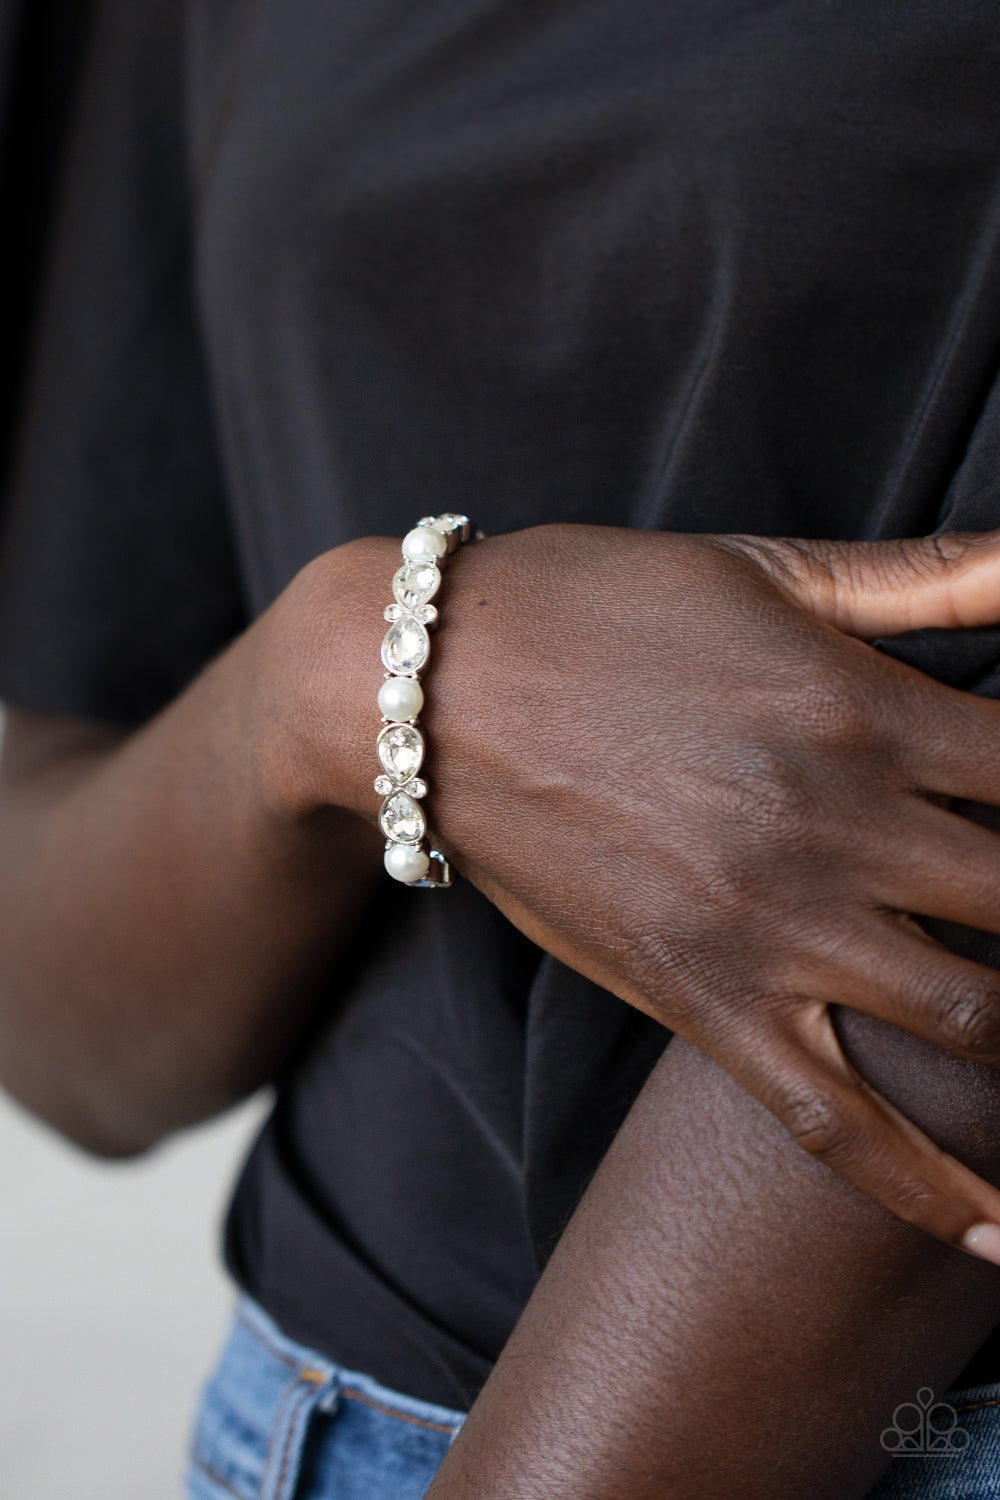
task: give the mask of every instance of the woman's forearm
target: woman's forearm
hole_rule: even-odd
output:
[[[896,1406],[927,1385],[942,1394],[1000,1316],[1000,1272],[944,1247],[879,1209],[792,1145],[776,1121],[698,1051],[675,1039],[649,1082],[575,1215],[428,1500],[750,1500],[861,1500],[890,1458],[878,1441]],[[989,1070],[959,1063],[884,1024],[844,1013],[844,1030],[855,1062],[938,1139],[996,1180],[1000,1170],[1000,1129],[989,1129],[1000,1107],[1000,1078]]]
[[[271,747],[295,732],[291,717],[311,658],[322,658],[334,669],[325,675],[325,764],[333,803],[359,800],[352,776],[370,783],[371,746],[358,744],[359,725],[371,723],[378,645],[384,626],[370,603],[391,575],[394,549],[375,540],[326,556],[162,714],[140,731],[126,736],[12,713],[0,785],[0,1083],[54,1125],[92,1149],[114,1153],[139,1150],[170,1130],[216,1111],[277,1072],[303,1031],[315,1003],[316,983],[352,933],[381,867],[381,840],[361,818],[332,806],[300,819],[275,810],[269,792]]]
[[[995,973],[922,944],[892,913],[914,911],[1000,932],[1000,841],[941,808],[949,795],[998,802],[996,706],[943,688],[840,632],[1000,617],[1000,534],[875,547],[672,535],[556,525],[497,537],[472,550],[449,575],[428,700],[432,824],[442,849],[538,945],[714,1055],[810,1149],[897,1212],[953,1243],[1000,1218],[1000,1197],[854,1084],[828,1023],[827,1004],[843,998],[977,1060],[1000,1059],[1000,990]],[[397,542],[369,537],[316,558],[247,632],[151,725],[117,745],[87,743],[49,759],[9,758],[0,799],[0,1080],[71,1134],[130,1147],[215,1109],[279,1068],[308,1017],[312,985],[352,929],[379,869],[378,837],[352,813],[374,818],[372,745],[382,609],[400,555]],[[594,858],[598,829],[609,847]]]

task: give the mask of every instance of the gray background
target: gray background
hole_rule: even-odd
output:
[[[106,1164],[86,1158],[0,1096],[0,1492],[4,1500],[177,1500],[195,1394],[217,1352],[234,1296],[219,1265],[217,1246],[225,1196],[253,1128],[267,1105],[263,1097],[135,1162]]]

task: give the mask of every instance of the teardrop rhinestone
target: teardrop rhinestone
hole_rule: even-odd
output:
[[[377,750],[379,762],[395,783],[401,784],[411,779],[419,771],[424,755],[424,742],[419,730],[408,724],[397,723],[382,731],[377,740]]]
[[[407,562],[394,575],[392,585],[394,597],[405,609],[412,611],[429,602],[437,592],[441,582],[441,573],[433,562]]]
[[[380,827],[387,838],[394,842],[405,843],[415,843],[422,839],[426,831],[426,820],[421,806],[404,792],[397,792],[383,803],[379,816]]]
[[[393,624],[387,632],[382,645],[382,660],[388,670],[394,673],[410,673],[418,671],[425,663],[429,654],[430,642],[426,628],[411,616],[407,615]]]

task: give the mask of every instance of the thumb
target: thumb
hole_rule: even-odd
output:
[[[867,639],[931,626],[949,628],[1000,624],[1000,530],[984,533],[954,533],[876,542],[849,542],[778,538],[740,537],[731,539],[806,610],[845,633]]]

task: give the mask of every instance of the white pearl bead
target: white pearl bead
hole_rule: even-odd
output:
[[[424,702],[424,695],[420,684],[414,679],[403,677],[390,677],[383,682],[378,694],[378,705],[383,716],[392,721],[403,721],[414,718],[420,713]]]
[[[402,542],[403,556],[411,561],[435,561],[445,556],[449,550],[446,538],[438,532],[428,527],[417,527],[407,533]]]
[[[393,878],[403,883],[410,884],[417,882],[427,875],[430,863],[428,854],[424,850],[406,845],[394,844],[385,850],[384,864],[387,871]]]

